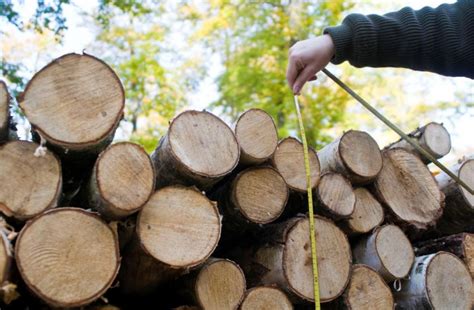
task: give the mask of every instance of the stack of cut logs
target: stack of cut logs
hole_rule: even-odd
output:
[[[88,309],[310,309],[314,303],[309,222],[307,215],[306,180],[301,142],[290,136],[279,141],[273,119],[261,109],[251,109],[241,115],[232,129],[218,117],[206,111],[185,111],[175,117],[151,156],[139,145],[129,142],[110,143],[124,113],[125,94],[119,78],[103,61],[89,55],[68,54],[57,59],[35,74],[18,100],[21,110],[32,125],[33,141],[14,140],[9,112],[10,99],[5,84],[0,84],[0,209],[3,215],[0,222],[0,295],[4,306],[22,309],[84,307]],[[474,196],[442,173],[434,176],[427,167],[428,162],[402,140],[381,149],[367,132],[351,130],[317,152],[310,151],[311,184],[316,201],[315,229],[321,302],[324,309],[471,309],[473,305],[474,247],[474,203]],[[409,134],[436,158],[446,155],[451,148],[449,135],[443,125],[432,122]],[[452,170],[474,188],[474,159],[464,158]]]

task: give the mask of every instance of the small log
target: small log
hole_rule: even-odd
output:
[[[7,86],[6,86],[5,82],[4,82],[0,80],[0,143],[8,140],[9,128],[9,107],[10,97]]]
[[[351,183],[343,176],[341,174],[328,172],[322,175],[318,186],[315,191],[317,198],[320,203],[317,207],[315,211],[322,211],[322,214],[336,220],[348,218],[353,214],[356,202],[356,198]]]
[[[190,185],[195,185],[204,190],[210,189],[216,183],[235,168],[239,161],[240,151],[237,141],[231,129],[220,119],[209,112],[185,111],[173,119],[167,133],[161,140],[152,157],[156,170],[156,184],[157,188],[175,184]]]
[[[96,161],[93,172],[87,187],[88,205],[96,210],[108,220],[116,220],[121,219],[139,210],[148,200],[154,190],[154,183],[155,179],[154,174],[153,165],[150,158],[143,148],[136,144],[128,142],[123,142],[114,144],[102,152]]]
[[[286,292],[291,300],[296,303],[308,302],[314,302],[313,281],[310,240],[309,235],[309,219],[304,217],[296,217],[282,223],[269,225],[261,241],[267,243],[255,249],[236,254],[242,267],[251,286],[260,285],[271,285],[276,284]],[[349,243],[345,234],[331,221],[322,217],[315,216],[315,225],[321,302],[329,302],[342,294],[349,280],[352,261]]]
[[[431,240],[427,240],[416,244],[415,253],[418,257],[419,256],[436,253],[440,251],[443,251],[451,253],[459,257],[467,266],[472,278],[474,279],[474,234],[466,233],[462,233]]]
[[[398,308],[403,309],[463,309],[468,310],[472,308],[472,295],[473,285],[471,277],[466,267],[461,260],[452,254],[445,252],[437,252],[439,253],[417,257],[411,270],[409,279],[401,282],[401,292],[394,292],[395,300]]]
[[[19,271],[28,288],[37,296],[49,305],[55,307],[79,307],[90,303],[99,298],[111,285],[119,269],[120,258],[116,233],[102,220],[96,214],[77,208],[61,208],[48,211],[28,222],[21,231],[16,242],[15,257]]]
[[[368,133],[360,131],[349,130],[336,140],[326,146],[318,152],[319,159],[321,164],[321,173],[332,171],[340,173],[347,177],[353,184],[365,184],[374,180],[382,168],[382,159],[379,147],[377,143]]]
[[[338,299],[338,308],[355,310],[376,309],[381,309],[390,310],[394,309],[394,299],[391,290],[380,275],[373,269],[365,265],[354,265],[352,269],[352,275],[348,286],[342,297]]]
[[[211,258],[201,267],[185,277],[181,280],[185,289],[185,294],[193,300],[201,309],[218,310],[234,310],[238,308],[245,294],[246,288],[246,280],[243,272],[239,266],[233,261],[226,259],[221,259]]]
[[[154,193],[139,213],[137,221],[136,236],[124,250],[121,271],[119,276],[121,291],[126,294],[142,295],[152,292],[161,284],[169,281],[184,273],[190,268],[196,267],[206,261],[216,247],[220,237],[221,227],[221,220],[215,203],[210,200],[195,188],[188,188],[177,185],[163,188]]]
[[[245,166],[252,165],[257,165],[262,163],[269,159],[275,152],[278,142],[277,130],[274,122],[271,116],[261,109],[250,109],[243,113],[236,122],[235,129],[235,135],[240,147],[240,164]]]
[[[367,233],[371,231],[376,227],[382,224],[384,220],[384,213],[383,208],[381,205],[372,195],[367,189],[361,187],[353,190],[356,198],[356,202],[354,207],[354,211],[349,219],[342,221],[343,230],[348,234],[352,236]]]
[[[415,140],[427,151],[435,158],[437,159],[441,158],[449,153],[451,149],[451,142],[450,135],[442,123],[431,122],[423,126],[418,128],[407,135]],[[386,149],[391,148],[402,148],[415,154],[426,164],[432,163],[431,161],[418,152],[413,146],[404,140],[401,139],[387,146]]]
[[[435,180],[428,169],[421,161],[418,157],[409,152],[402,149],[391,149],[383,152],[383,168],[374,183],[375,193],[379,201],[383,203],[386,208],[390,220],[406,228],[413,228],[416,230],[424,230],[434,225],[441,215],[443,211],[443,196],[439,189]]]
[[[123,115],[125,96],[120,80],[112,69],[102,61],[90,55],[73,53],[64,55],[54,60],[34,75],[27,85],[19,103],[22,110],[31,124],[33,129],[54,148],[58,155],[63,158],[82,157],[89,155],[97,155],[112,141],[114,133]]]
[[[394,280],[406,277],[409,273],[414,260],[414,251],[410,242],[401,229],[394,225],[385,225],[375,229],[373,233],[359,241],[353,249],[354,261],[358,264],[364,264],[370,266],[382,276],[386,282],[390,282]]]
[[[292,310],[293,306],[288,298],[285,293],[276,287],[270,286],[258,286],[260,287],[255,287],[247,291],[246,295],[241,305],[240,310],[266,310],[264,309],[273,310]]]
[[[49,209],[57,206],[61,193],[62,184],[61,169],[60,162],[52,152],[47,151],[45,155],[36,157],[34,154],[39,145],[31,142],[23,141],[12,141],[0,146],[0,211],[7,216],[22,221],[29,219]]]
[[[437,224],[436,229],[440,234],[445,235],[458,233],[467,230],[472,230],[474,226],[472,219],[474,216],[474,195],[470,194],[467,190],[460,185],[456,183],[446,174],[443,172],[436,176],[437,181],[441,190],[445,196],[445,206],[443,215]],[[474,188],[474,158],[461,160],[458,164],[451,168],[451,171],[464,181],[469,187]]]
[[[288,137],[280,141],[274,154],[272,160],[272,164],[283,177],[291,190],[302,193],[307,192],[307,186],[304,160],[303,145],[296,138]],[[314,189],[318,185],[320,177],[320,166],[318,157],[313,149],[310,148],[309,153],[309,157],[311,177],[311,187]]]

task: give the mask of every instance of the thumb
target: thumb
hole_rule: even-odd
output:
[[[315,71],[313,67],[308,66],[301,71],[293,85],[293,92],[295,95],[299,95],[302,88],[307,81],[311,79],[315,75]]]

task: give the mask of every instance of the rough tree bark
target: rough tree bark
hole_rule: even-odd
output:
[[[345,177],[337,173],[328,172],[322,175],[318,186],[315,191],[319,203],[315,211],[336,220],[348,218],[353,214],[356,201],[356,197],[351,184]]]
[[[210,112],[185,111],[173,119],[167,133],[160,141],[158,146],[152,156],[156,171],[156,187],[160,188],[171,184],[194,185],[205,191],[209,189],[237,166],[240,154],[240,149],[232,130],[221,120]]]
[[[261,309],[284,310],[292,310],[293,306],[288,298],[284,292],[274,286],[257,286],[247,291],[244,299],[241,305],[240,310],[256,310]]]
[[[8,305],[20,296],[16,290],[17,286],[14,282],[13,268],[14,270],[14,257],[13,248],[11,240],[16,236],[16,234],[13,229],[9,226],[3,217],[0,217],[0,298],[4,304]]]
[[[10,97],[7,86],[6,85],[3,81],[0,81],[0,143],[4,142],[8,140],[9,130],[9,107]]]

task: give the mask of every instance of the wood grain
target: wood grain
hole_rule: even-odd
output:
[[[247,292],[245,297],[241,305],[240,310],[292,310],[293,306],[288,298],[285,293],[276,287],[272,286],[259,286],[251,289]]]
[[[343,227],[346,232],[351,235],[355,235],[367,233],[371,231],[376,227],[382,224],[384,220],[384,213],[382,205],[379,203],[367,189],[361,187],[354,189],[356,200],[354,208],[354,211],[349,219],[344,220]]]
[[[351,183],[343,176],[341,174],[329,172],[322,175],[320,181],[319,185],[315,190],[317,198],[320,203],[316,209],[317,212],[321,210],[326,212],[324,214],[334,219],[348,218],[353,214],[356,201],[356,197],[353,190]]]

